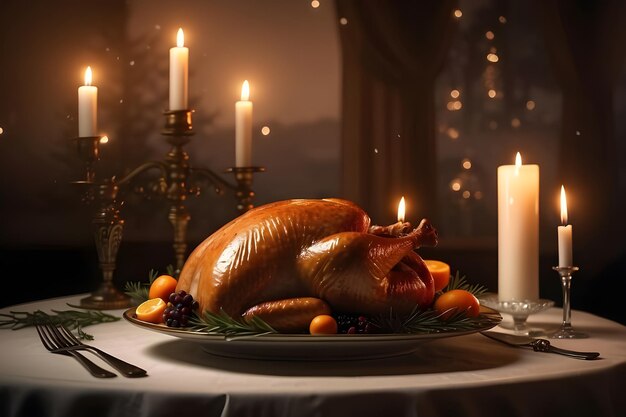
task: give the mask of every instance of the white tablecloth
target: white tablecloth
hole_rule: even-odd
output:
[[[91,343],[110,353],[147,370],[149,377],[134,379],[123,378],[97,379],[89,375],[73,358],[51,354],[44,349],[34,329],[0,330],[0,416],[177,416],[447,416],[617,416],[626,416],[626,326],[581,311],[573,311],[573,326],[592,335],[589,339],[551,341],[557,346],[569,349],[602,352],[599,360],[585,361],[503,345],[478,334],[436,340],[425,344],[414,354],[387,359],[337,362],[289,362],[230,359],[209,355],[196,343],[137,328],[124,320],[85,328],[96,337]],[[20,305],[2,310],[27,311],[70,308],[65,303],[78,303],[82,295]],[[561,309],[552,309],[529,318],[533,325],[556,326],[560,323]],[[95,362],[108,369],[108,365],[86,352]],[[120,310],[110,312],[121,316]]]

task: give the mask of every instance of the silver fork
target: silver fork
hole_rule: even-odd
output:
[[[117,370],[123,375],[130,378],[147,376],[147,372],[145,370],[121,360],[94,346],[85,344],[78,340],[68,329],[63,326],[59,326],[57,329],[61,338],[60,343],[62,346],[55,350],[60,351],[67,351],[88,350],[97,355]]]
[[[70,350],[59,350],[58,336],[54,333],[54,326],[37,324],[36,329],[42,342],[42,343],[47,350],[53,353],[74,357],[79,362],[95,377],[102,378],[109,378],[116,377],[117,375],[100,367],[76,351]]]

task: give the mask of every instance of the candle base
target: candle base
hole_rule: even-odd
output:
[[[253,175],[257,173],[265,172],[265,167],[251,166],[249,167],[232,167],[227,169],[226,172],[234,174],[237,185],[235,191],[235,196],[237,200],[237,208],[241,215],[242,214],[254,207],[252,202],[255,194],[252,189]]]
[[[117,198],[119,188],[114,181],[110,180],[102,183],[83,181],[78,181],[73,184],[84,186],[83,202],[90,204],[96,203],[96,209],[93,214],[92,223],[95,243],[99,265],[102,275],[102,281],[98,289],[93,292],[87,297],[80,300],[79,308],[105,310],[127,308],[131,306],[130,298],[117,289],[113,282],[113,275],[116,268],[116,260],[123,233],[124,221],[119,214],[121,203]]]
[[[557,266],[552,268],[556,270],[561,278],[563,294],[563,321],[560,330],[550,336],[551,338],[560,339],[572,339],[589,338],[588,334],[574,330],[571,324],[571,304],[570,300],[571,288],[571,282],[572,274],[580,269],[575,266]]]
[[[90,184],[95,183],[95,162],[99,160],[99,145],[101,137],[99,136],[89,136],[85,137],[77,137],[73,139],[80,158],[85,164],[85,178],[82,182]]]
[[[195,110],[188,109],[183,110],[168,110],[163,112],[166,119],[165,124],[162,130],[162,134],[168,136],[182,137],[194,135],[192,123],[192,114]]]

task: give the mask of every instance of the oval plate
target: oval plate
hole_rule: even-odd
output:
[[[485,331],[498,325],[503,318],[496,310],[481,306],[481,316],[487,318],[485,325],[470,330],[448,331],[433,333],[401,334],[355,334],[321,335],[299,334],[272,334],[230,337],[222,334],[215,334],[168,327],[163,324],[155,324],[137,320],[134,307],[124,311],[123,317],[132,324],[141,328],[195,342],[200,343],[205,351],[212,354],[225,357],[264,360],[353,360],[382,358],[408,354],[418,350],[420,345],[426,342],[443,338],[460,336]]]

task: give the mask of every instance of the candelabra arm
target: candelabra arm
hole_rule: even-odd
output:
[[[218,174],[211,170],[206,168],[195,168],[191,167],[191,173],[193,176],[200,177],[207,179],[215,188],[215,192],[218,194],[223,194],[224,188],[232,191],[237,191],[237,184],[230,183],[224,179]]]
[[[139,166],[133,170],[117,182],[118,186],[121,186],[131,182],[133,179],[143,173],[153,169],[157,169],[161,171],[161,177],[164,182],[168,174],[167,167],[163,162],[157,161],[152,161],[143,164]]]

